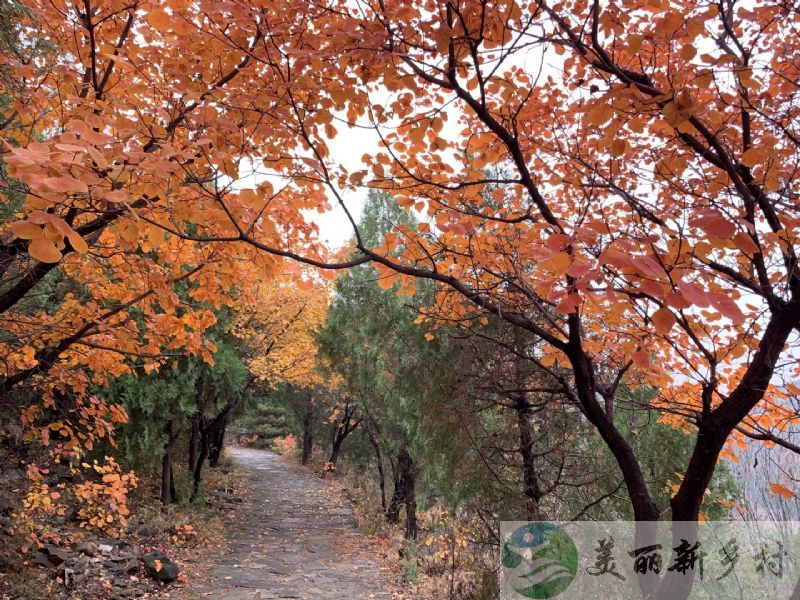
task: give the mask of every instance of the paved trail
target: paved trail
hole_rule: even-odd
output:
[[[364,558],[367,540],[358,530],[350,506],[343,501],[333,498],[327,486],[309,473],[280,459],[272,452],[231,446],[227,451],[246,476],[250,492],[226,532],[231,544],[213,563],[200,581],[191,586],[194,597],[206,597],[222,600],[261,600],[281,598],[316,599],[371,599],[390,600],[391,596],[382,586],[378,566],[371,560]]]

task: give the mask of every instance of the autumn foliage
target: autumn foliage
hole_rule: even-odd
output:
[[[260,381],[270,387],[285,383],[303,387],[312,387],[321,383],[317,363],[315,336],[325,316],[330,291],[323,281],[315,281],[279,278],[264,285],[258,286],[252,291],[253,301],[239,308],[231,333],[244,343],[243,355],[249,371]]]
[[[46,41],[48,50],[33,58],[4,56],[4,95],[11,97],[2,119],[4,187],[24,197],[4,226],[0,249],[3,392],[23,383],[34,385],[42,401],[24,410],[25,427],[43,439],[54,430],[73,447],[88,447],[125,417],[118,407],[97,402],[90,387],[131,370],[131,357],[155,370],[164,351],[213,356],[202,334],[215,321],[211,308],[230,304],[282,270],[285,258],[330,270],[373,262],[384,285],[408,294],[419,277],[436,281],[439,296],[428,318],[459,323],[495,315],[541,340],[524,357],[552,376],[564,397],[594,426],[618,462],[637,519],[659,518],[638,459],[613,419],[618,389],[647,383],[660,389],[653,403],[666,421],[698,436],[672,505],[673,519],[696,520],[715,464],[750,438],[795,448],[781,433],[797,421],[800,296],[798,178],[800,12],[792,3],[659,0],[621,2],[496,0],[311,2],[216,0],[87,2],[31,1],[21,24],[23,37]],[[417,227],[396,226],[381,247],[367,247],[356,231],[354,255],[335,262],[318,243],[310,211],[347,210],[349,195],[365,187],[384,189],[421,217]],[[356,129],[370,132],[375,148],[356,167],[335,148],[337,138]],[[62,280],[55,312],[25,305],[25,295],[54,273]],[[278,362],[254,367],[266,380],[301,367],[303,349]],[[258,290],[256,309],[239,327],[271,316]],[[275,298],[284,312],[298,301]],[[195,305],[177,293],[182,284]]]

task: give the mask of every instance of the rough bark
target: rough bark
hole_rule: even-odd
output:
[[[381,504],[381,509],[384,514],[387,512],[386,496],[385,489],[385,476],[382,455],[379,443],[377,437],[374,433],[371,428],[367,428],[367,432],[368,438],[375,454],[378,474],[378,480],[380,492]]]
[[[174,482],[173,467],[172,463],[173,447],[177,436],[173,434],[173,427],[171,421],[164,426],[165,441],[162,458],[161,487],[161,502],[165,505],[176,502],[177,498]]]
[[[303,438],[301,463],[304,465],[308,464],[311,458],[313,452],[314,434],[314,413],[313,398],[309,395],[306,401],[306,408],[303,419]]]
[[[406,539],[417,539],[418,529],[416,511],[416,485],[417,469],[411,457],[405,448],[398,453],[396,467],[393,464],[394,476],[394,491],[388,507],[385,511],[387,522],[395,524],[400,522],[400,508],[403,504],[406,510],[405,521],[405,530],[404,534]]]
[[[188,466],[190,473],[194,473],[194,472],[199,454],[200,432],[200,418],[198,414],[196,414],[192,417],[188,450]]]
[[[202,477],[202,471],[203,465],[208,455],[209,445],[209,433],[208,428],[201,428],[200,443],[200,450],[193,474],[193,488],[191,498],[192,502],[196,500],[199,494],[200,485]]]
[[[331,453],[329,461],[335,467],[339,458],[342,447],[345,440],[352,432],[356,430],[361,421],[354,419],[355,411],[355,407],[348,403],[345,407],[344,412],[341,418],[338,422],[333,436]]]
[[[394,485],[394,489],[392,497],[388,507],[386,510],[386,517],[388,523],[395,524],[399,523],[400,517],[400,508],[403,502],[402,491],[399,478],[395,476]]]
[[[530,419],[531,407],[524,394],[520,394],[516,399],[514,407],[516,413],[519,437],[519,451],[522,463],[522,475],[523,491],[526,501],[526,519],[531,520],[541,520],[539,505],[542,495],[541,487],[534,460],[532,428]]]
[[[406,539],[416,539],[418,534],[416,511],[416,493],[415,489],[416,479],[416,468],[409,454],[404,449],[399,456],[400,486],[406,513],[405,526],[405,530],[404,534]]]
[[[217,467],[223,450],[227,424],[227,412],[224,412],[221,420],[212,429],[210,437],[209,460],[209,466],[213,468]]]

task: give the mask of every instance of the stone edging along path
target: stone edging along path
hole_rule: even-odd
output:
[[[240,447],[228,447],[228,453],[245,477],[249,493],[225,530],[229,545],[210,561],[200,580],[190,583],[187,598],[212,598],[216,600],[260,600],[284,598],[311,599],[373,599],[390,600],[392,596],[384,587],[378,564],[370,558],[368,538],[358,531],[351,507],[343,499],[335,498],[328,486],[313,475],[267,451]]]

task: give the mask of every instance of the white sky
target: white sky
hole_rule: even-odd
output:
[[[335,169],[339,164],[351,173],[367,167],[362,161],[364,153],[374,157],[379,151],[379,137],[373,129],[350,127],[336,119],[333,123],[339,132],[333,140],[328,140],[331,157],[330,163]],[[331,248],[339,248],[353,237],[353,229],[344,211],[329,191],[328,196],[333,209],[324,214],[308,213],[309,220],[317,224],[320,229],[320,239]],[[360,218],[367,198],[367,189],[361,188],[354,191],[337,190],[343,195],[345,205],[357,223]]]

